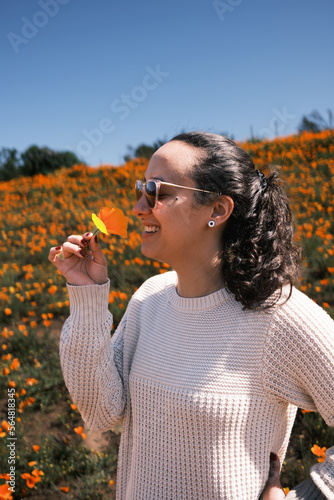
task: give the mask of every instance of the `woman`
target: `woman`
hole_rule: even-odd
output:
[[[61,247],[66,260],[58,259],[60,247],[50,249],[49,259],[67,279],[72,313],[63,327],[60,349],[63,374],[72,398],[90,429],[106,431],[123,420],[118,467],[117,492],[119,499],[257,500],[262,492],[265,500],[281,499],[284,494],[279,487],[278,472],[285,454],[297,407],[320,411],[329,425],[334,425],[334,322],[320,307],[291,285],[298,272],[298,253],[293,245],[290,209],[275,174],[267,178],[255,168],[251,158],[233,142],[223,137],[204,133],[190,133],[177,136],[154,153],[146,172],[146,182],[136,181],[137,202],[133,210],[144,225],[142,251],[145,256],[169,263],[175,271],[148,279],[134,295],[115,334],[110,338],[112,318],[107,308],[109,287],[105,259],[95,237],[90,240],[91,251],[87,256],[83,250],[92,235],[72,236]],[[310,479],[295,488],[286,498],[314,499],[334,498],[334,451],[331,447],[324,463],[313,467]],[[270,456],[273,465],[269,478]]]

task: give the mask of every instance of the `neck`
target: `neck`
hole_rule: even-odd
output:
[[[178,294],[182,297],[187,297],[191,298],[205,296],[215,292],[222,288],[224,285],[221,273],[221,260],[217,258],[210,262],[211,265],[204,265],[195,267],[191,266],[188,269],[185,265],[180,271],[176,270],[177,276],[177,285],[176,285]]]

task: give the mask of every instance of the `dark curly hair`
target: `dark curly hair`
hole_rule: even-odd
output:
[[[223,136],[201,132],[192,132],[179,134],[171,141],[181,141],[200,150],[199,161],[192,170],[192,177],[198,188],[217,193],[211,194],[196,192],[196,200],[202,204],[208,204],[221,194],[229,196],[234,200],[234,209],[223,232],[222,251],[222,275],[226,287],[246,309],[266,309],[277,303],[282,296],[283,285],[290,285],[289,299],[292,292],[292,287],[299,273],[300,252],[293,240],[292,218],[286,195],[282,188],[276,170],[268,178],[256,169],[250,156],[234,142]]]

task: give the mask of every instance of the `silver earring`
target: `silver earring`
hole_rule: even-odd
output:
[[[208,222],[208,226],[211,228],[215,226],[215,221],[211,220]]]

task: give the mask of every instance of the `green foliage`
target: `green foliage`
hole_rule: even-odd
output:
[[[303,116],[300,123],[298,127],[298,132],[300,133],[304,131],[308,132],[317,133],[323,130],[332,130],[334,125],[333,120],[333,114],[331,110],[327,110],[328,116],[328,120],[325,119],[318,111],[314,110],[307,116]]]
[[[18,176],[19,175],[20,161],[17,150],[15,149],[2,148],[0,152],[0,180],[6,181]]]
[[[141,158],[150,159],[154,152],[167,142],[159,139],[156,142],[151,145],[148,145],[143,143],[139,145],[135,148],[131,146],[127,146],[128,152],[124,157],[124,161],[129,161],[134,158]]]
[[[282,486],[291,488],[309,477],[310,468],[318,462],[318,458],[311,452],[311,446],[317,444],[320,448],[324,447],[328,448],[334,445],[334,429],[327,426],[319,413],[315,412],[309,412],[303,413],[302,409],[298,411],[292,434],[290,443],[285,460],[282,467],[282,472],[281,476]]]
[[[64,498],[60,488],[65,486],[69,487],[67,498],[78,500],[88,499],[101,500],[105,498],[112,498],[113,489],[110,483],[111,477],[115,475],[117,460],[117,451],[115,444],[111,446],[107,453],[95,452],[82,445],[83,437],[76,435],[69,435],[68,425],[61,422],[65,420],[74,426],[78,420],[78,414],[63,409],[62,414],[57,417],[59,421],[57,430],[59,437],[52,435],[45,435],[42,428],[38,441],[39,451],[34,451],[33,446],[34,442],[24,436],[27,431],[21,424],[17,425],[15,432],[17,438],[15,451],[16,455],[15,472],[15,493],[13,493],[13,500],[18,500],[24,497],[32,498],[48,498],[52,495],[58,495],[51,498]],[[22,475],[27,473],[32,474],[33,470],[42,471],[41,480],[35,484],[32,490],[27,487],[26,480]],[[0,439],[0,471],[8,471],[6,440]]]
[[[2,148],[0,155],[0,181],[6,181],[22,175],[25,176],[32,176],[37,174],[41,174],[45,175],[54,171],[62,167],[70,167],[76,164],[82,163],[74,153],[68,151],[56,152],[46,147],[41,148],[36,145],[32,145],[19,156],[17,150],[15,149]]]

